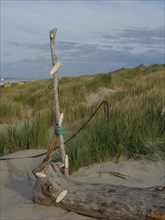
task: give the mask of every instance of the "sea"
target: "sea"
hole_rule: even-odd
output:
[[[43,80],[43,78],[3,78],[3,81],[1,78],[1,82],[3,82],[5,84],[11,83],[24,82],[32,81]]]

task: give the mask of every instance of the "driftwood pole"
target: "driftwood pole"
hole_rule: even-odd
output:
[[[55,28],[51,30],[49,34],[50,36],[50,44],[52,60],[52,65],[51,74],[53,75],[54,85],[54,100],[55,106],[56,120],[56,124],[61,126],[63,118],[63,113],[60,112],[59,98],[58,91],[58,79],[57,74],[56,74],[61,65],[61,63],[57,63],[57,59],[55,51],[55,38],[57,30],[57,28]],[[64,138],[62,134],[58,135],[60,144],[60,149],[62,160],[62,161],[64,168],[64,174],[67,176],[69,176],[68,167],[68,157],[65,152],[64,142]],[[51,155],[53,151],[55,145],[57,141],[57,136],[55,133],[52,138],[52,141],[47,153],[45,160],[45,162],[50,160]]]
[[[60,114],[59,98],[58,93],[58,79],[57,74],[54,73],[53,75],[54,83],[54,99],[55,103],[56,117],[56,122],[58,123],[59,118]],[[50,36],[50,45],[52,60],[52,69],[55,65],[56,67],[57,59],[55,51],[55,40],[57,29],[58,28],[55,28],[51,30],[49,34]]]

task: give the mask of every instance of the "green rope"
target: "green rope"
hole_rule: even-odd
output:
[[[54,133],[57,135],[63,135],[64,134],[64,130],[63,126],[59,125],[55,125],[54,128]]]

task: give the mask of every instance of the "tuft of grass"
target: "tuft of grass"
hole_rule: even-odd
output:
[[[27,149],[47,148],[50,138],[49,132],[47,128],[47,123],[46,121],[41,119],[42,118],[36,118],[30,121],[28,120],[20,124],[13,125],[3,128],[0,133],[0,144],[1,142],[0,149],[0,154],[1,156],[7,154],[20,150]]]
[[[101,87],[110,87],[112,84],[112,77],[111,73],[102,73],[92,76],[91,77],[85,84],[85,87],[86,91],[91,91],[95,92],[96,91]]]

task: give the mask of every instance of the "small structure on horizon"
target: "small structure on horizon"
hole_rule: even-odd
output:
[[[4,78],[0,78],[0,86],[4,85]]]

